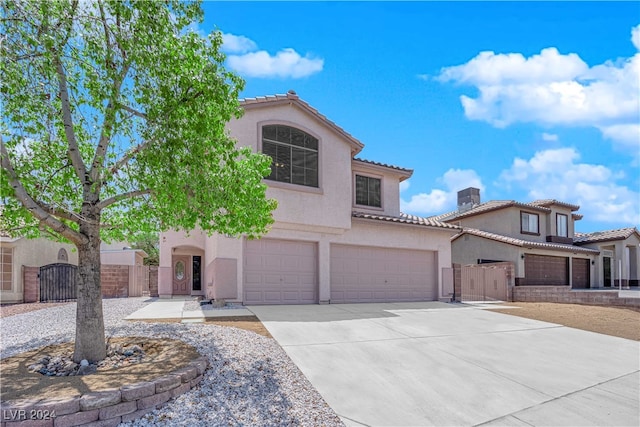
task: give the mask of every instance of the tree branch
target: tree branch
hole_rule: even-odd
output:
[[[144,150],[153,140],[149,140],[142,143],[131,149],[109,169],[109,174],[112,175],[116,174],[120,169],[124,166],[140,152]],[[106,177],[103,177],[102,184],[106,181]]]
[[[56,232],[75,244],[84,244],[88,242],[87,237],[72,229],[58,219],[53,216],[35,201],[28,193],[18,178],[12,164],[7,150],[3,140],[2,135],[0,135],[0,160],[2,168],[7,172],[9,185],[13,188],[15,196],[28,211],[36,218]]]
[[[79,146],[76,139],[71,112],[66,76],[62,63],[57,52],[53,52],[59,86],[59,91],[62,107],[63,120],[66,138],[69,145],[68,154],[80,182],[86,183],[86,169],[79,150]]]
[[[128,106],[123,104],[118,104],[118,107],[130,113],[134,116],[147,120],[148,118],[147,114],[139,111]]]
[[[107,207],[120,201],[125,199],[132,198],[151,193],[151,189],[146,189],[142,190],[136,190],[125,193],[106,199],[102,201],[97,204],[97,208],[101,210]]]
[[[113,85],[111,95],[104,114],[104,121],[98,145],[97,145],[90,171],[90,177],[92,182],[98,182],[104,164],[113,126],[118,105],[117,99],[123,82],[129,70],[130,66],[130,62],[125,62],[117,76],[113,81]],[[98,2],[104,33],[107,55],[105,59],[105,70],[111,67],[115,68],[112,56],[112,49],[109,34],[110,31],[107,22],[102,2]]]

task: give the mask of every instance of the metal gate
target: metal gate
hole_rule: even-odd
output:
[[[77,266],[65,263],[48,264],[40,268],[39,280],[40,282],[40,302],[53,301],[63,301],[76,299],[76,276]]]
[[[461,273],[461,301],[506,301],[508,297],[508,290],[507,269],[499,267],[463,266]]]

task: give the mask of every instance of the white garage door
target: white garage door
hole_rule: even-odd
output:
[[[261,239],[259,240],[246,240],[244,255],[244,269],[243,300],[245,304],[307,304],[318,303],[317,247],[315,243],[291,241],[272,239]]]
[[[368,247],[341,245],[331,245],[331,302],[381,302],[404,301],[425,301],[437,299],[437,278],[436,257],[434,251],[425,251]]]

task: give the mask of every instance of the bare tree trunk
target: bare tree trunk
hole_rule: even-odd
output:
[[[100,274],[101,267],[100,260],[100,243],[99,214],[88,221],[84,222],[80,226],[80,232],[88,237],[88,243],[78,246],[79,263],[77,273],[77,297],[76,334],[73,360],[78,363],[83,359],[94,362],[104,359],[106,355],[106,350]]]

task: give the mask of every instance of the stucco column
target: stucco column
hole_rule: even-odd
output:
[[[319,292],[319,303],[328,303],[330,300],[330,242],[323,236],[318,243],[318,270]]]

